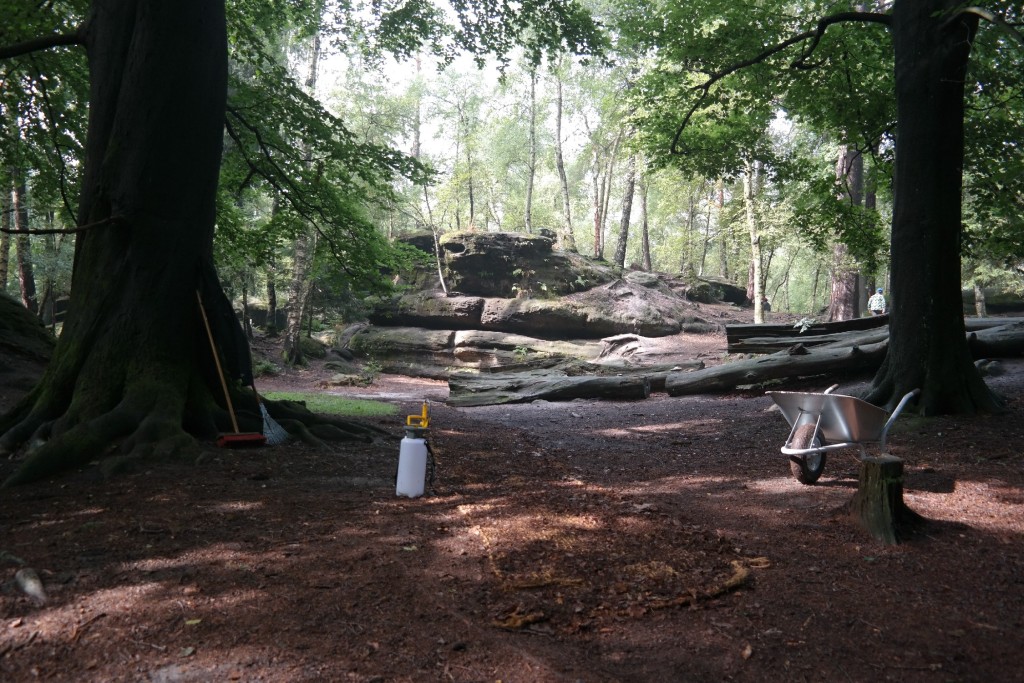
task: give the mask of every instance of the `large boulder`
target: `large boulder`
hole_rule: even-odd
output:
[[[599,341],[584,342],[552,341],[532,338],[520,335],[480,331],[427,330],[422,328],[359,326],[348,340],[347,347],[359,360],[374,361],[384,372],[445,379],[451,371],[487,371],[549,367],[567,360],[598,360],[609,346]]]
[[[13,406],[18,399],[38,382],[52,353],[55,341],[39,319],[18,302],[4,294],[0,293],[0,415]]]
[[[746,306],[751,304],[745,288],[741,287],[721,278],[709,277],[701,277],[689,295],[691,299],[708,303],[722,301],[739,306]],[[700,291],[706,298],[696,295]]]
[[[435,292],[418,292],[376,301],[368,319],[374,325],[391,326],[411,326],[435,329],[479,329],[485,299],[478,297],[456,296],[446,297]]]
[[[443,235],[439,241],[447,272],[449,289],[468,295],[506,298],[539,297],[562,295],[587,288],[614,279],[615,275],[610,269],[577,254],[552,250],[553,241],[549,236],[504,232],[462,232]]]
[[[559,298],[442,297],[434,293],[409,294],[378,303],[369,318],[373,324],[383,326],[409,326],[448,330],[483,330],[525,335],[545,339],[597,339],[616,334],[633,333],[651,337],[669,336],[680,332],[703,333],[715,331],[719,327],[694,315],[696,305],[681,298],[657,278],[632,276]]]
[[[652,337],[669,336],[680,332],[703,333],[716,331],[719,327],[698,317],[693,295],[694,280],[640,271],[620,273],[606,263],[571,253],[552,249],[553,235],[498,232],[462,232],[440,236],[439,241],[447,292],[440,291],[433,235],[428,233],[406,237],[403,242],[430,255],[428,263],[401,278],[407,293],[374,302],[369,318],[373,325],[425,328],[439,330],[478,330],[522,335],[549,340],[592,339],[627,333]],[[707,301],[739,295],[743,290],[717,283],[702,283],[704,291],[697,293]]]

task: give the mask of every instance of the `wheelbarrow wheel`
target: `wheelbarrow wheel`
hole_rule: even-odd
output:
[[[793,476],[801,483],[807,485],[815,483],[821,475],[825,466],[827,458],[826,453],[818,452],[797,456],[790,456],[790,466]],[[807,449],[822,445],[819,439],[814,437],[815,429],[815,424],[805,424],[798,427],[790,444],[790,448],[797,449]]]

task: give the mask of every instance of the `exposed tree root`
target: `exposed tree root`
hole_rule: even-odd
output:
[[[33,482],[101,459],[101,471],[108,476],[131,467],[134,463],[157,460],[180,459],[196,462],[203,452],[201,441],[211,440],[219,433],[230,433],[234,428],[228,411],[216,403],[204,383],[190,382],[187,391],[181,386],[150,386],[144,391],[137,387],[126,391],[126,395],[114,409],[84,420],[71,406],[62,409],[52,406],[35,391],[2,419],[6,430],[0,437],[0,453],[24,452],[24,459],[16,471],[1,486],[6,487]],[[299,403],[265,401],[268,412],[290,433],[303,442],[326,449],[328,441],[370,441],[388,434],[370,425],[316,415]],[[232,392],[240,431],[263,432],[262,415],[251,393],[240,389]]]
[[[733,573],[722,582],[709,588],[702,590],[693,589],[690,593],[664,600],[652,601],[649,605],[651,609],[662,609],[666,608],[692,605],[702,601],[713,599],[736,589],[746,584],[750,577],[750,569],[742,561],[731,561]]]
[[[82,466],[108,452],[112,443],[131,432],[136,423],[126,411],[113,411],[93,420],[82,423],[46,441],[30,451],[18,470],[3,483],[4,487],[32,482],[69,469]]]

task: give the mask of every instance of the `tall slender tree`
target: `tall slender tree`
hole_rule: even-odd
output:
[[[559,232],[559,243],[562,249],[569,252],[576,252],[577,248],[573,230],[571,204],[572,204],[563,150],[563,138],[562,127],[564,107],[563,84],[561,74],[556,71],[554,77],[556,86],[555,141],[555,158],[561,191],[563,218],[562,228]]]
[[[832,288],[830,301],[829,320],[835,321],[852,319],[859,315],[858,307],[860,284],[859,272],[850,255],[849,250],[845,243],[838,241],[833,248]],[[848,201],[852,207],[860,206],[863,198],[863,154],[844,145],[840,147],[836,168],[837,184],[840,188],[840,201]]]
[[[612,264],[621,270],[625,268],[625,263],[627,244],[631,223],[632,208],[636,185],[636,153],[631,153],[627,160],[621,209],[618,237]]]
[[[9,193],[4,192],[0,192],[0,295],[6,292],[9,270],[11,241],[9,232],[12,226]]]
[[[651,272],[652,266],[648,205],[648,183],[645,175],[642,175],[638,181],[639,189],[641,221],[641,268],[646,271]]]
[[[21,300],[24,306],[34,314],[38,313],[38,305],[33,260],[31,239],[28,233],[30,229],[29,220],[29,208],[27,184],[23,173],[16,173],[11,197],[15,231],[19,233],[15,242],[18,278]]]
[[[294,239],[293,262],[283,349],[285,360],[292,364],[303,364],[305,360],[301,342],[302,334],[302,323],[308,307],[312,285],[311,276],[313,263],[316,253],[317,235],[311,226],[302,226]],[[317,89],[321,48],[320,31],[313,34],[305,88],[309,95],[315,98]],[[306,163],[311,167],[314,163],[310,146],[306,142],[305,151]]]
[[[533,233],[533,202],[534,186],[537,173],[538,155],[537,128],[537,72],[535,68],[530,68],[529,73],[530,86],[529,91],[529,111],[527,176],[524,215],[524,224],[527,233]]]

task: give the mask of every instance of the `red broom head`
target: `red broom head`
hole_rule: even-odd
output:
[[[266,444],[266,437],[260,433],[233,433],[229,434],[220,434],[216,440],[216,445],[223,448],[241,448],[262,446]]]

